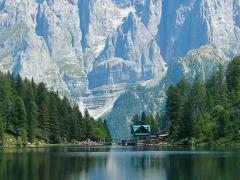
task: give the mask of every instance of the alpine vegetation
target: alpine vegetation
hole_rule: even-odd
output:
[[[184,78],[175,85],[170,86],[167,92],[165,123],[169,125],[170,135],[169,141],[181,143],[201,143],[205,142],[226,143],[240,142],[240,67],[240,57],[236,57],[227,65],[226,72],[222,65],[219,65],[218,71],[211,76],[210,79],[205,82],[196,78],[193,83],[190,83]]]
[[[6,74],[0,73],[0,145],[8,144],[10,139],[15,139],[14,145],[25,145],[28,143],[36,143],[40,142],[47,143],[63,143],[78,142],[90,139],[94,141],[112,141],[107,127],[105,121],[99,120],[94,120],[89,114],[87,110],[82,114],[79,110],[79,108],[77,104],[72,105],[66,97],[60,98],[57,92],[47,89],[44,83],[36,84],[32,81],[25,79],[23,80],[18,74],[16,77],[11,75],[10,73]]]

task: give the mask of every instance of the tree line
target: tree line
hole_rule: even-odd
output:
[[[44,141],[46,143],[55,143],[79,141],[89,139],[97,141],[111,141],[111,137],[105,121],[100,119],[96,121],[89,114],[87,110],[85,110],[84,115],[80,112],[77,104],[73,104],[65,97],[61,98],[55,90],[49,90],[44,83],[37,84],[26,79],[22,79],[19,75],[14,76],[9,73],[5,74],[0,72],[0,146],[4,143],[6,133],[12,135],[17,139],[19,144],[24,144],[28,142],[32,143],[38,140]]]
[[[169,124],[170,140],[180,142],[224,142],[236,142],[240,140],[240,57],[235,57],[225,69],[223,65],[219,65],[218,71],[211,76],[206,82],[196,79],[194,82],[190,83],[184,78],[178,83],[169,87],[167,91],[166,107],[164,119],[165,123]]]

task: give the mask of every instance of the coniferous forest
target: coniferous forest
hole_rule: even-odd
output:
[[[43,141],[45,143],[55,143],[83,141],[87,139],[90,139],[94,141],[111,141],[111,137],[105,121],[100,120],[96,121],[89,114],[87,110],[82,114],[76,104],[72,105],[66,97],[62,98],[58,95],[58,93],[52,90],[48,90],[44,83],[37,84],[26,79],[23,80],[20,75],[14,76],[9,73],[6,74],[0,73],[0,145],[3,145],[7,139],[16,139],[16,145],[24,145],[28,142],[31,143],[39,141]]]
[[[218,71],[211,76],[210,79],[205,82],[197,79],[194,82],[190,83],[184,78],[176,85],[170,86],[167,92],[165,122],[169,123],[170,138],[169,140],[176,142],[188,143],[197,142],[195,143],[210,142],[228,143],[231,142],[239,142],[240,138],[240,57],[235,57],[225,69],[223,65],[219,65]]]
[[[151,115],[147,115],[143,112],[141,118],[135,115],[132,121],[135,124],[141,123],[150,124],[154,133],[158,133],[159,129],[163,124],[169,128],[170,136],[169,141],[188,143],[193,142],[199,143],[206,142],[218,142],[222,143],[233,142],[239,142],[240,138],[240,57],[235,57],[225,69],[223,65],[219,65],[218,71],[213,74],[206,82],[196,79],[191,83],[184,78],[175,85],[171,85],[167,91],[167,95],[165,113],[162,118],[158,113],[155,117]],[[77,105],[72,105],[66,97],[62,98],[53,90],[49,91],[44,83],[37,84],[26,79],[23,80],[19,75],[14,76],[9,73],[7,74],[0,73],[0,144],[2,145],[8,136],[16,138],[17,144],[23,145],[29,142],[43,141],[46,143],[55,143],[81,141],[88,139],[96,141],[111,141],[110,134],[105,121],[100,120],[96,121],[89,114],[87,110],[82,114],[79,110]]]

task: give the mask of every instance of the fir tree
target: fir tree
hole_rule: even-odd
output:
[[[3,146],[4,142],[4,137],[3,139],[4,133],[4,125],[3,118],[0,112],[0,146]]]
[[[35,102],[33,101],[32,101],[28,104],[30,104],[28,118],[28,138],[30,142],[33,142],[35,137],[36,137],[37,133],[38,121],[38,108]]]
[[[147,124],[147,117],[145,112],[143,110],[141,117],[141,124]]]
[[[41,139],[46,139],[44,140],[48,139],[49,122],[49,115],[48,108],[46,104],[47,103],[42,103],[38,109],[39,109],[38,112],[39,115],[38,120],[38,125],[40,134],[39,135],[43,138]]]
[[[21,97],[16,97],[15,109],[14,126],[16,133],[17,137],[18,137],[24,134],[25,129],[26,131],[27,115],[24,103]]]
[[[50,103],[49,108],[50,106],[49,112],[50,116],[49,114],[50,128],[50,142],[56,144],[56,143],[60,143],[61,142],[60,135],[60,128],[59,119],[58,112],[59,114],[56,103],[55,95],[52,91],[50,99]]]

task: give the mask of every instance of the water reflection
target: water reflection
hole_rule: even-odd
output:
[[[49,148],[18,148],[0,149],[0,179],[9,180],[57,180],[66,179],[73,180],[82,179],[86,180],[95,179],[99,180],[104,179],[108,180],[149,179],[176,179],[180,180],[195,179],[219,179],[238,179],[240,175],[238,169],[240,166],[240,156],[239,149],[223,150],[225,149],[212,149],[211,151],[202,149],[188,150],[190,149],[164,148],[147,148],[141,147],[137,148],[109,147],[97,147],[93,148],[85,147],[53,147]]]

